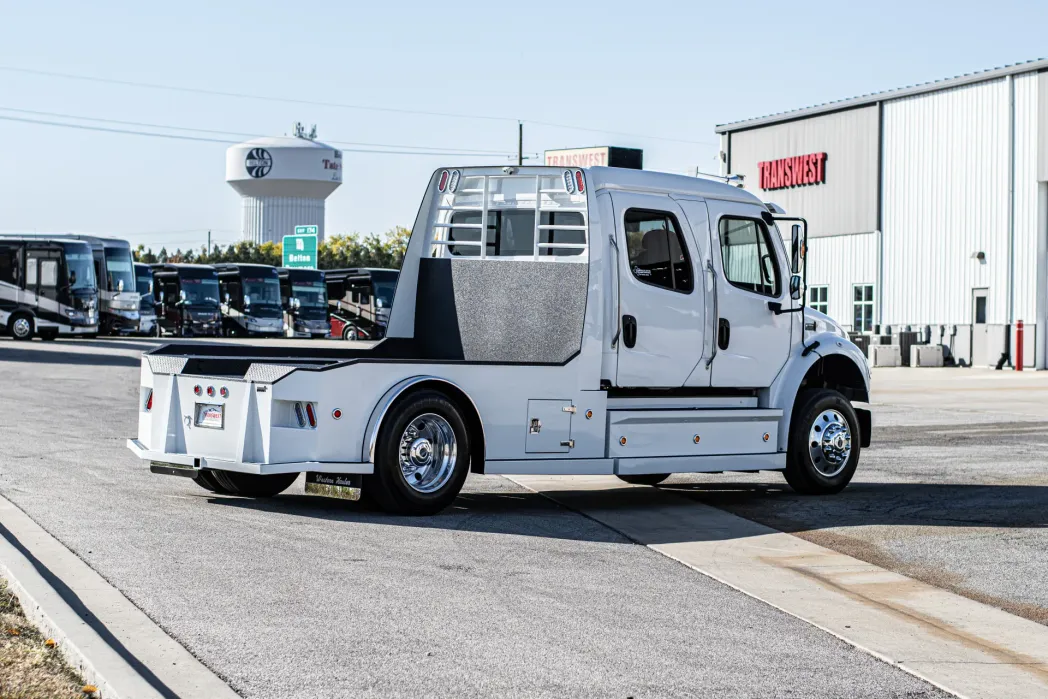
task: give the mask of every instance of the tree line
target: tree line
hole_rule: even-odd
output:
[[[363,237],[357,233],[331,236],[318,245],[318,268],[323,269],[334,269],[352,267],[371,267],[401,269],[411,230],[398,226],[382,235],[371,233]],[[210,251],[205,244],[198,249],[177,250],[173,253],[162,247],[157,253],[140,243],[133,252],[135,261],[149,264],[158,263],[178,263],[215,264],[224,262],[265,264],[278,267],[282,265],[282,247],[280,243],[266,242],[261,244],[250,241],[240,241],[224,247],[216,244]]]

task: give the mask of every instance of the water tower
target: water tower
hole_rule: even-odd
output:
[[[242,198],[242,239],[260,243],[269,241],[280,243],[284,235],[293,234],[296,225],[317,225],[320,240],[324,239],[325,200],[342,182],[342,152],[316,140],[316,126],[308,133],[296,122],[293,136],[260,138],[230,147],[226,153],[226,181]]]

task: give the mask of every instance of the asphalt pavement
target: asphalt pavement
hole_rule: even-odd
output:
[[[135,432],[140,340],[110,340],[20,344],[0,340],[0,434],[5,447],[0,458],[0,491],[83,559],[207,665],[246,697],[388,696],[811,697],[936,697],[942,692],[805,623],[623,538],[618,533],[498,477],[472,476],[452,509],[431,518],[399,518],[369,511],[358,505],[303,495],[301,481],[286,494],[267,502],[211,495],[187,479],[153,475],[125,449],[124,440]],[[778,483],[778,474],[761,474],[764,481]]]

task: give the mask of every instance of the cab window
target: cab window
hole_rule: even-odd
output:
[[[719,232],[723,270],[725,277],[729,283],[741,289],[762,295],[776,297],[780,295],[781,283],[779,270],[771,237],[769,231],[763,222],[753,219],[733,218],[728,217],[720,219]]]
[[[631,209],[624,213],[624,227],[631,271],[634,277],[643,283],[682,293],[690,293],[693,289],[693,277],[692,268],[680,227],[674,215],[668,212]]]

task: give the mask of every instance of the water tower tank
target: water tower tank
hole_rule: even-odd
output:
[[[317,225],[320,241],[324,239],[325,200],[342,182],[342,151],[305,137],[269,137],[256,139],[230,147],[226,153],[226,181],[242,198],[242,237],[258,243],[270,241],[280,243],[284,235],[293,234],[296,225]]]

